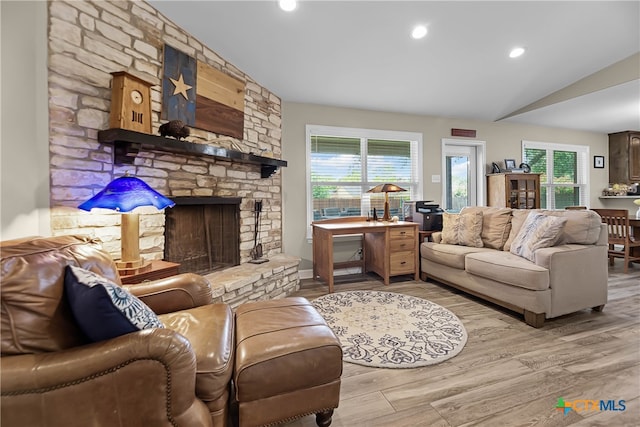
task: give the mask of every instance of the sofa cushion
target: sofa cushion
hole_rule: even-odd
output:
[[[159,316],[165,327],[179,333],[188,339],[196,356],[196,396],[206,402],[216,401],[227,392],[233,369],[235,338],[234,314],[227,304],[217,303],[165,314]]]
[[[342,359],[342,349],[339,340],[323,318],[309,301],[301,297],[291,297],[274,300],[250,302],[243,304],[236,309],[237,347],[234,376],[237,400],[241,403],[264,399],[268,400],[276,396],[320,387],[340,380],[343,366]],[[274,381],[274,378],[287,378],[287,381]]]
[[[491,249],[457,245],[453,245],[430,242],[425,242],[420,246],[421,257],[437,263],[462,270],[465,268],[465,258],[468,254],[486,251],[496,251]]]
[[[510,252],[516,255],[521,256],[535,263],[535,252],[537,249],[549,247],[554,245],[558,239],[568,218],[557,216],[550,216],[543,213],[532,212],[528,216],[511,245]]]
[[[567,218],[567,222],[556,244],[586,244],[584,245],[596,244],[600,235],[601,218],[594,211],[588,210],[544,210],[540,209],[530,210],[522,210],[514,209],[512,212],[511,227],[511,231],[503,249],[509,252],[512,241],[519,231],[524,221],[530,212],[542,212],[548,215],[554,216],[558,216]]]
[[[2,299],[1,312],[1,349],[2,355],[49,352],[75,347],[87,343],[87,339],[78,326],[74,318],[64,294],[65,265],[75,265],[92,271],[117,283],[119,279],[116,267],[108,252],[102,250],[99,241],[86,236],[65,235],[56,237],[19,239],[0,242],[0,279]]]
[[[543,210],[546,215],[562,217],[568,219],[559,237],[557,244],[576,244],[591,245],[596,244],[599,238],[602,222],[600,217],[595,211],[589,210]]]
[[[550,277],[549,270],[533,263],[523,258],[508,252],[492,250],[491,251],[471,253],[467,255],[465,260],[467,273],[482,277],[502,283],[535,291],[548,289],[550,284]]]
[[[512,209],[508,208],[488,207],[466,207],[462,209],[461,213],[481,211],[483,216],[481,237],[484,247],[502,250],[511,230],[511,215]]]
[[[93,341],[100,341],[105,340],[144,329],[157,328],[163,328],[162,324],[153,311],[140,300],[125,289],[91,271],[69,265],[66,269],[64,282],[65,292],[75,319],[85,335]]]
[[[459,245],[474,247],[483,247],[481,236],[482,228],[482,221],[483,217],[481,211],[466,212],[468,213],[453,214],[445,212],[443,218],[442,243],[446,244]]]

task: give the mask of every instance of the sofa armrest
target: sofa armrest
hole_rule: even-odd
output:
[[[596,245],[564,244],[545,248],[537,249],[535,252],[535,264],[550,270],[552,267],[559,268],[579,269],[582,262],[580,258],[586,254],[591,249],[595,249]],[[562,259],[561,263],[556,262],[561,258]],[[574,265],[569,265],[569,264],[577,263]]]
[[[211,287],[207,279],[200,275],[189,273],[184,273],[167,278],[146,282],[139,284],[123,286],[149,306],[156,314],[163,314],[192,308],[212,303],[213,300]]]
[[[546,313],[547,318],[555,317],[586,308],[602,306],[607,303],[608,283],[607,246],[594,245],[567,244],[548,248],[539,249],[535,252],[536,264],[544,267],[549,270],[551,294],[551,303],[550,312]]]
[[[188,340],[176,332],[166,329],[149,329],[108,340],[57,352],[2,357],[1,385],[2,405],[2,425],[49,425],[53,426],[78,425],[79,420],[86,421],[85,425],[118,425],[122,419],[128,419],[128,424],[144,425],[134,421],[145,421],[166,425],[172,419],[206,420],[209,416],[206,406],[197,400],[195,393],[196,357]],[[203,422],[195,425],[208,425]]]

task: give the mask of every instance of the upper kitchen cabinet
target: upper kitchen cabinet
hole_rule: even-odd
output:
[[[640,131],[626,131],[609,134],[609,183],[636,183],[640,182]]]

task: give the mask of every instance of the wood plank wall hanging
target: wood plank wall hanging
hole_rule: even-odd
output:
[[[244,101],[245,83],[228,75],[170,46],[165,44],[164,49],[164,71],[162,83],[162,107],[161,118],[165,120],[181,120],[189,126],[236,138],[243,139],[244,127]]]

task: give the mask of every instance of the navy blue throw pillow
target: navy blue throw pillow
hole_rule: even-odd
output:
[[[64,283],[66,296],[76,321],[83,332],[93,341],[100,341],[148,328],[163,328],[164,326],[153,311],[139,299],[120,286],[90,271],[74,266],[66,266]]]

